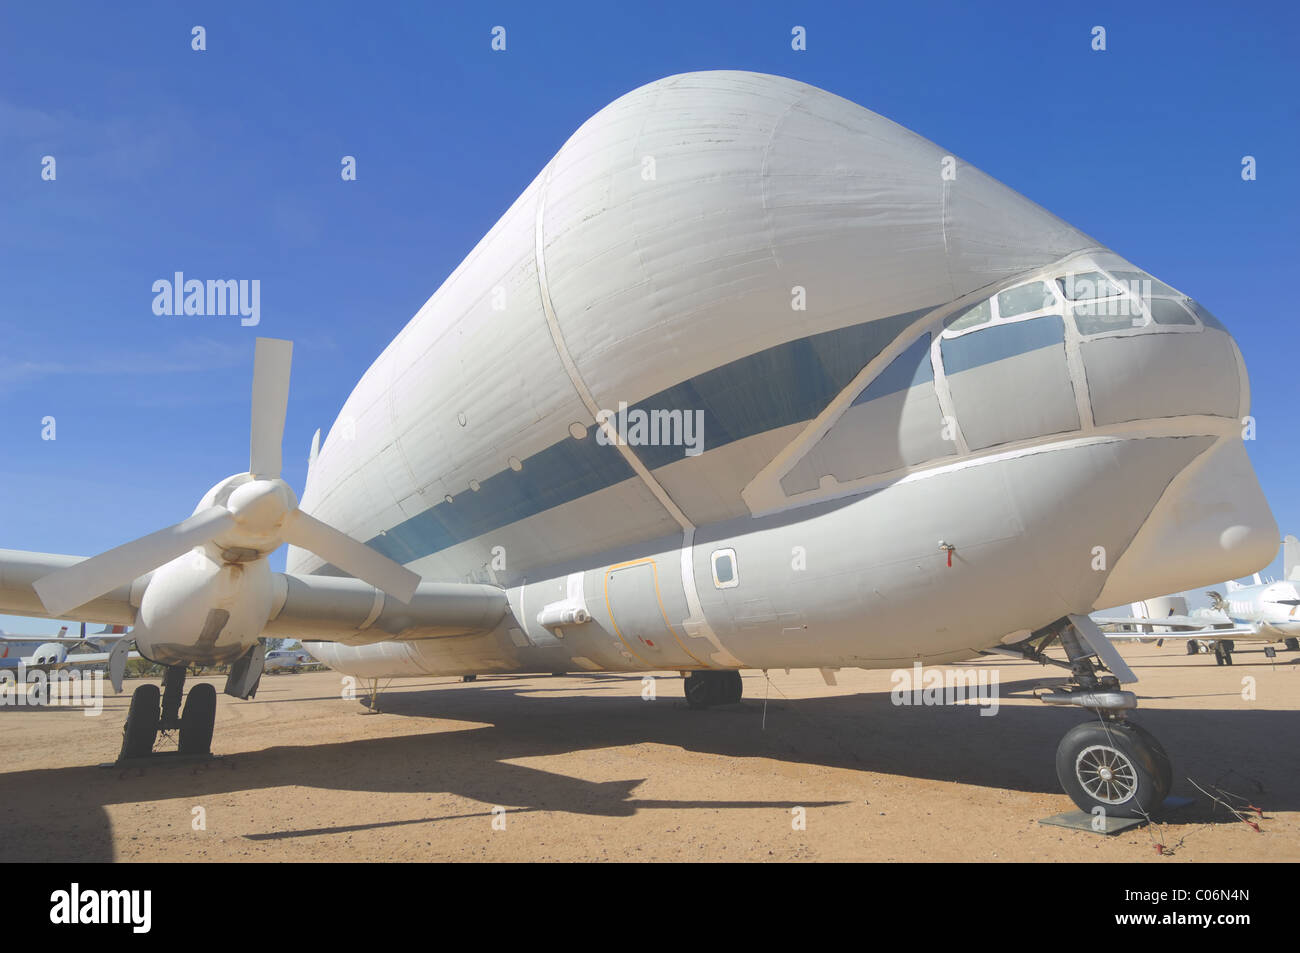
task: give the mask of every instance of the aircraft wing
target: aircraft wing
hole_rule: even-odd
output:
[[[87,653],[66,656],[62,667],[101,664],[106,664],[111,657],[111,653]],[[127,660],[142,658],[137,651],[131,651],[127,653]]]
[[[0,614],[47,618],[51,617],[32,587],[34,582],[55,571],[82,561],[85,557],[6,550],[0,550]],[[128,625],[134,624],[136,610],[148,575],[131,584],[121,586],[59,618],[81,621]],[[82,641],[78,638],[25,639],[27,641]],[[140,588],[133,602],[132,597],[136,585]]]
[[[295,637],[302,641],[335,641],[358,645],[390,639],[404,640],[474,634],[493,630],[509,610],[504,589],[483,584],[421,582],[409,604],[402,604],[371,585],[353,577],[272,573],[274,604],[263,635],[270,637]],[[81,561],[81,557],[0,549],[0,614],[50,618],[32,584],[46,575]],[[152,574],[147,574],[59,617],[79,621],[133,625],[141,599]]]
[[[1103,617],[1093,616],[1093,621],[1100,625],[1175,626],[1172,631],[1154,632],[1136,631],[1106,632],[1107,638],[1130,639],[1141,641],[1152,641],[1164,639],[1249,640],[1272,642],[1272,638],[1261,634],[1254,626],[1235,624],[1206,625],[1204,620],[1186,616],[1174,616],[1159,618],[1131,617]]]
[[[1213,618],[1179,615],[1159,617],[1124,616],[1104,616],[1092,615],[1092,620],[1099,625],[1165,626],[1183,630],[1194,630],[1209,629],[1217,625],[1237,625],[1225,617],[1221,621]]]
[[[1256,629],[1247,627],[1217,628],[1198,630],[1182,630],[1170,632],[1110,632],[1104,633],[1108,638],[1119,639],[1129,639],[1137,641],[1150,641],[1185,638],[1218,640],[1227,639],[1246,641],[1247,640],[1274,641],[1266,636],[1260,634]]]
[[[494,586],[468,583],[421,582],[409,604],[404,605],[361,580],[350,577],[274,573],[277,599],[264,633],[267,637],[293,637],[303,641],[334,641],[360,645],[390,639],[406,640],[476,634],[493,630],[509,611],[505,590]]]
[[[72,636],[17,635],[3,634],[0,638],[0,643],[29,643],[74,645],[87,644],[92,645],[111,644],[129,635],[118,634],[98,635],[92,634]]]

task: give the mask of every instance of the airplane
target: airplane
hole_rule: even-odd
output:
[[[304,649],[300,647],[289,649],[276,649],[265,652],[264,671],[295,671],[304,666],[314,665],[319,663]]]
[[[753,72],[711,71],[669,76],[622,96],[585,122],[360,378],[323,442],[315,432],[301,501],[280,475],[292,343],[258,338],[254,354],[249,468],[213,485],[185,520],[92,558],[0,550],[0,612],[131,624],[140,654],[168,667],[163,684],[134,690],[121,757],[148,756],[159,727],[179,726],[182,752],[209,752],[216,690],[201,683],[181,701],[185,663],[231,663],[226,694],[251,698],[264,665],[260,637],[294,637],[328,667],[360,678],[501,673],[681,671],[691,709],[739,702],[742,669],[935,666],[992,652],[1057,666],[1064,674],[1042,700],[1090,715],[1061,739],[1055,762],[1060,785],[1082,810],[1136,818],[1156,811],[1172,785],[1171,760],[1157,739],[1130,718],[1136,677],[1087,613],[1258,571],[1272,558],[1278,531],[1241,442],[1250,393],[1240,351],[1225,327],[1204,306],[930,141],[848,100],[796,80]],[[288,542],[286,572],[272,572],[266,557]]]
[[[57,653],[59,645],[64,639],[69,627],[65,625],[60,628],[58,635],[54,636],[54,642],[47,641],[47,637],[39,636],[16,635],[0,630],[0,668],[17,667],[24,653],[46,655]]]
[[[1223,587],[1227,597],[1216,590],[1208,591],[1212,608],[1189,614],[1182,597],[1163,597],[1151,612],[1152,603],[1133,603],[1133,617],[1093,615],[1093,621],[1102,626],[1135,626],[1146,632],[1176,633],[1187,638],[1188,655],[1207,649],[1214,652],[1218,665],[1231,665],[1236,641],[1283,643],[1288,650],[1300,650],[1300,540],[1290,535],[1284,539],[1284,581],[1265,581],[1255,572],[1252,586],[1229,580]],[[1117,634],[1121,637],[1151,638],[1147,635]]]
[[[48,670],[107,662],[112,652],[77,653],[73,650],[87,646],[96,649],[106,646],[111,647],[124,637],[126,626],[106,626],[101,632],[88,635],[83,621],[80,636],[73,637],[65,636],[69,626],[62,626],[58,635],[49,637],[14,635],[0,631],[0,669],[26,668]]]

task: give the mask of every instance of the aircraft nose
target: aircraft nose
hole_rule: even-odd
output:
[[[1217,417],[1238,422],[1248,411],[1248,389],[1238,349],[1227,329],[1205,308],[1143,272],[1115,269],[1100,292],[1107,296],[1086,298],[1074,287],[1077,298],[1066,305],[1076,331],[1095,425],[1099,427],[1137,421],[1189,416]],[[1066,283],[1064,292],[1069,299],[1072,288]]]
[[[1279,531],[1244,448],[1243,437],[1253,436],[1249,415],[1249,389],[1241,354],[1225,326],[1205,307],[1155,278],[1130,267],[1107,269],[1116,294],[1076,300],[1067,306],[1075,326],[1094,427],[1141,437],[1167,436],[1205,442],[1207,447],[1171,482],[1108,579],[1100,601],[1108,606],[1248,575],[1273,560]]]

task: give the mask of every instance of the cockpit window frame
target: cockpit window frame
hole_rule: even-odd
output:
[[[1205,325],[1195,310],[1187,303],[1192,299],[1141,269],[1130,266],[1126,268],[1116,269],[1098,264],[1089,269],[1101,273],[1123,292],[1118,299],[1114,296],[1087,300],[1110,302],[1121,300],[1132,303],[1144,318],[1143,324],[1131,327],[1122,327],[1090,333],[1083,332],[1079,327],[1072,309],[1087,301],[1068,301],[1069,309],[1067,313],[1069,330],[1081,341],[1088,341],[1145,334],[1200,333],[1205,329]],[[1149,297],[1170,300],[1179,304],[1194,320],[1189,324],[1168,324],[1157,322],[1143,295],[1134,292],[1130,281],[1116,277],[1121,272],[1147,275],[1152,282],[1170,290],[1173,294],[1152,292]],[[1058,278],[1063,278],[1071,272],[1064,272]]]
[[[997,326],[1015,323],[1049,315],[1062,313],[1062,308],[1068,306],[1054,280],[1041,276],[998,290],[981,301],[953,313],[960,316],[980,303],[987,303],[990,311],[989,320],[954,331],[943,325],[949,318],[945,317],[940,323],[940,327],[936,332],[936,338],[949,340]],[[1036,283],[1045,286],[1053,297],[1054,302],[1036,310],[1002,317],[998,301],[998,296]]]

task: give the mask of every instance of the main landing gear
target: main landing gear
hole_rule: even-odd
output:
[[[117,763],[154,756],[159,734],[177,733],[177,755],[203,757],[210,755],[216,712],[216,687],[209,683],[196,684],[184,697],[184,686],[188,666],[184,662],[166,667],[161,691],[153,684],[140,685],[133,693],[123,731],[123,741]],[[225,689],[226,694],[246,699],[254,696],[262,673],[265,651],[260,644],[232,664]]]
[[[1218,666],[1232,665],[1232,654],[1235,650],[1235,642],[1230,639],[1211,641],[1208,648],[1206,642],[1199,640],[1187,640],[1187,655],[1192,655],[1207,651],[1213,651]]]
[[[685,695],[688,706],[693,709],[703,709],[717,705],[738,703],[741,699],[743,691],[741,675],[738,671],[705,670],[688,672],[685,679]]]
[[[1173,785],[1172,763],[1163,747],[1149,732],[1127,718],[1127,713],[1138,706],[1135,694],[1121,689],[1118,675],[1132,675],[1122,659],[1087,616],[1069,616],[1039,630],[1020,643],[995,650],[1070,669],[1071,677],[1041,698],[1046,703],[1077,706],[1093,712],[1097,719],[1073,727],[1058,744],[1055,768],[1062,788],[1083,812],[1126,818],[1147,818],[1159,808]],[[1042,654],[1051,643],[1059,641],[1069,660],[1065,663]]]
[[[214,685],[202,683],[192,688],[182,704],[187,665],[182,663],[166,667],[161,695],[158,686],[148,684],[139,686],[133,693],[123,733],[123,742],[118,761],[148,757],[154,753],[154,747],[159,733],[178,732],[178,752],[183,755],[209,755],[216,714],[216,691]]]

